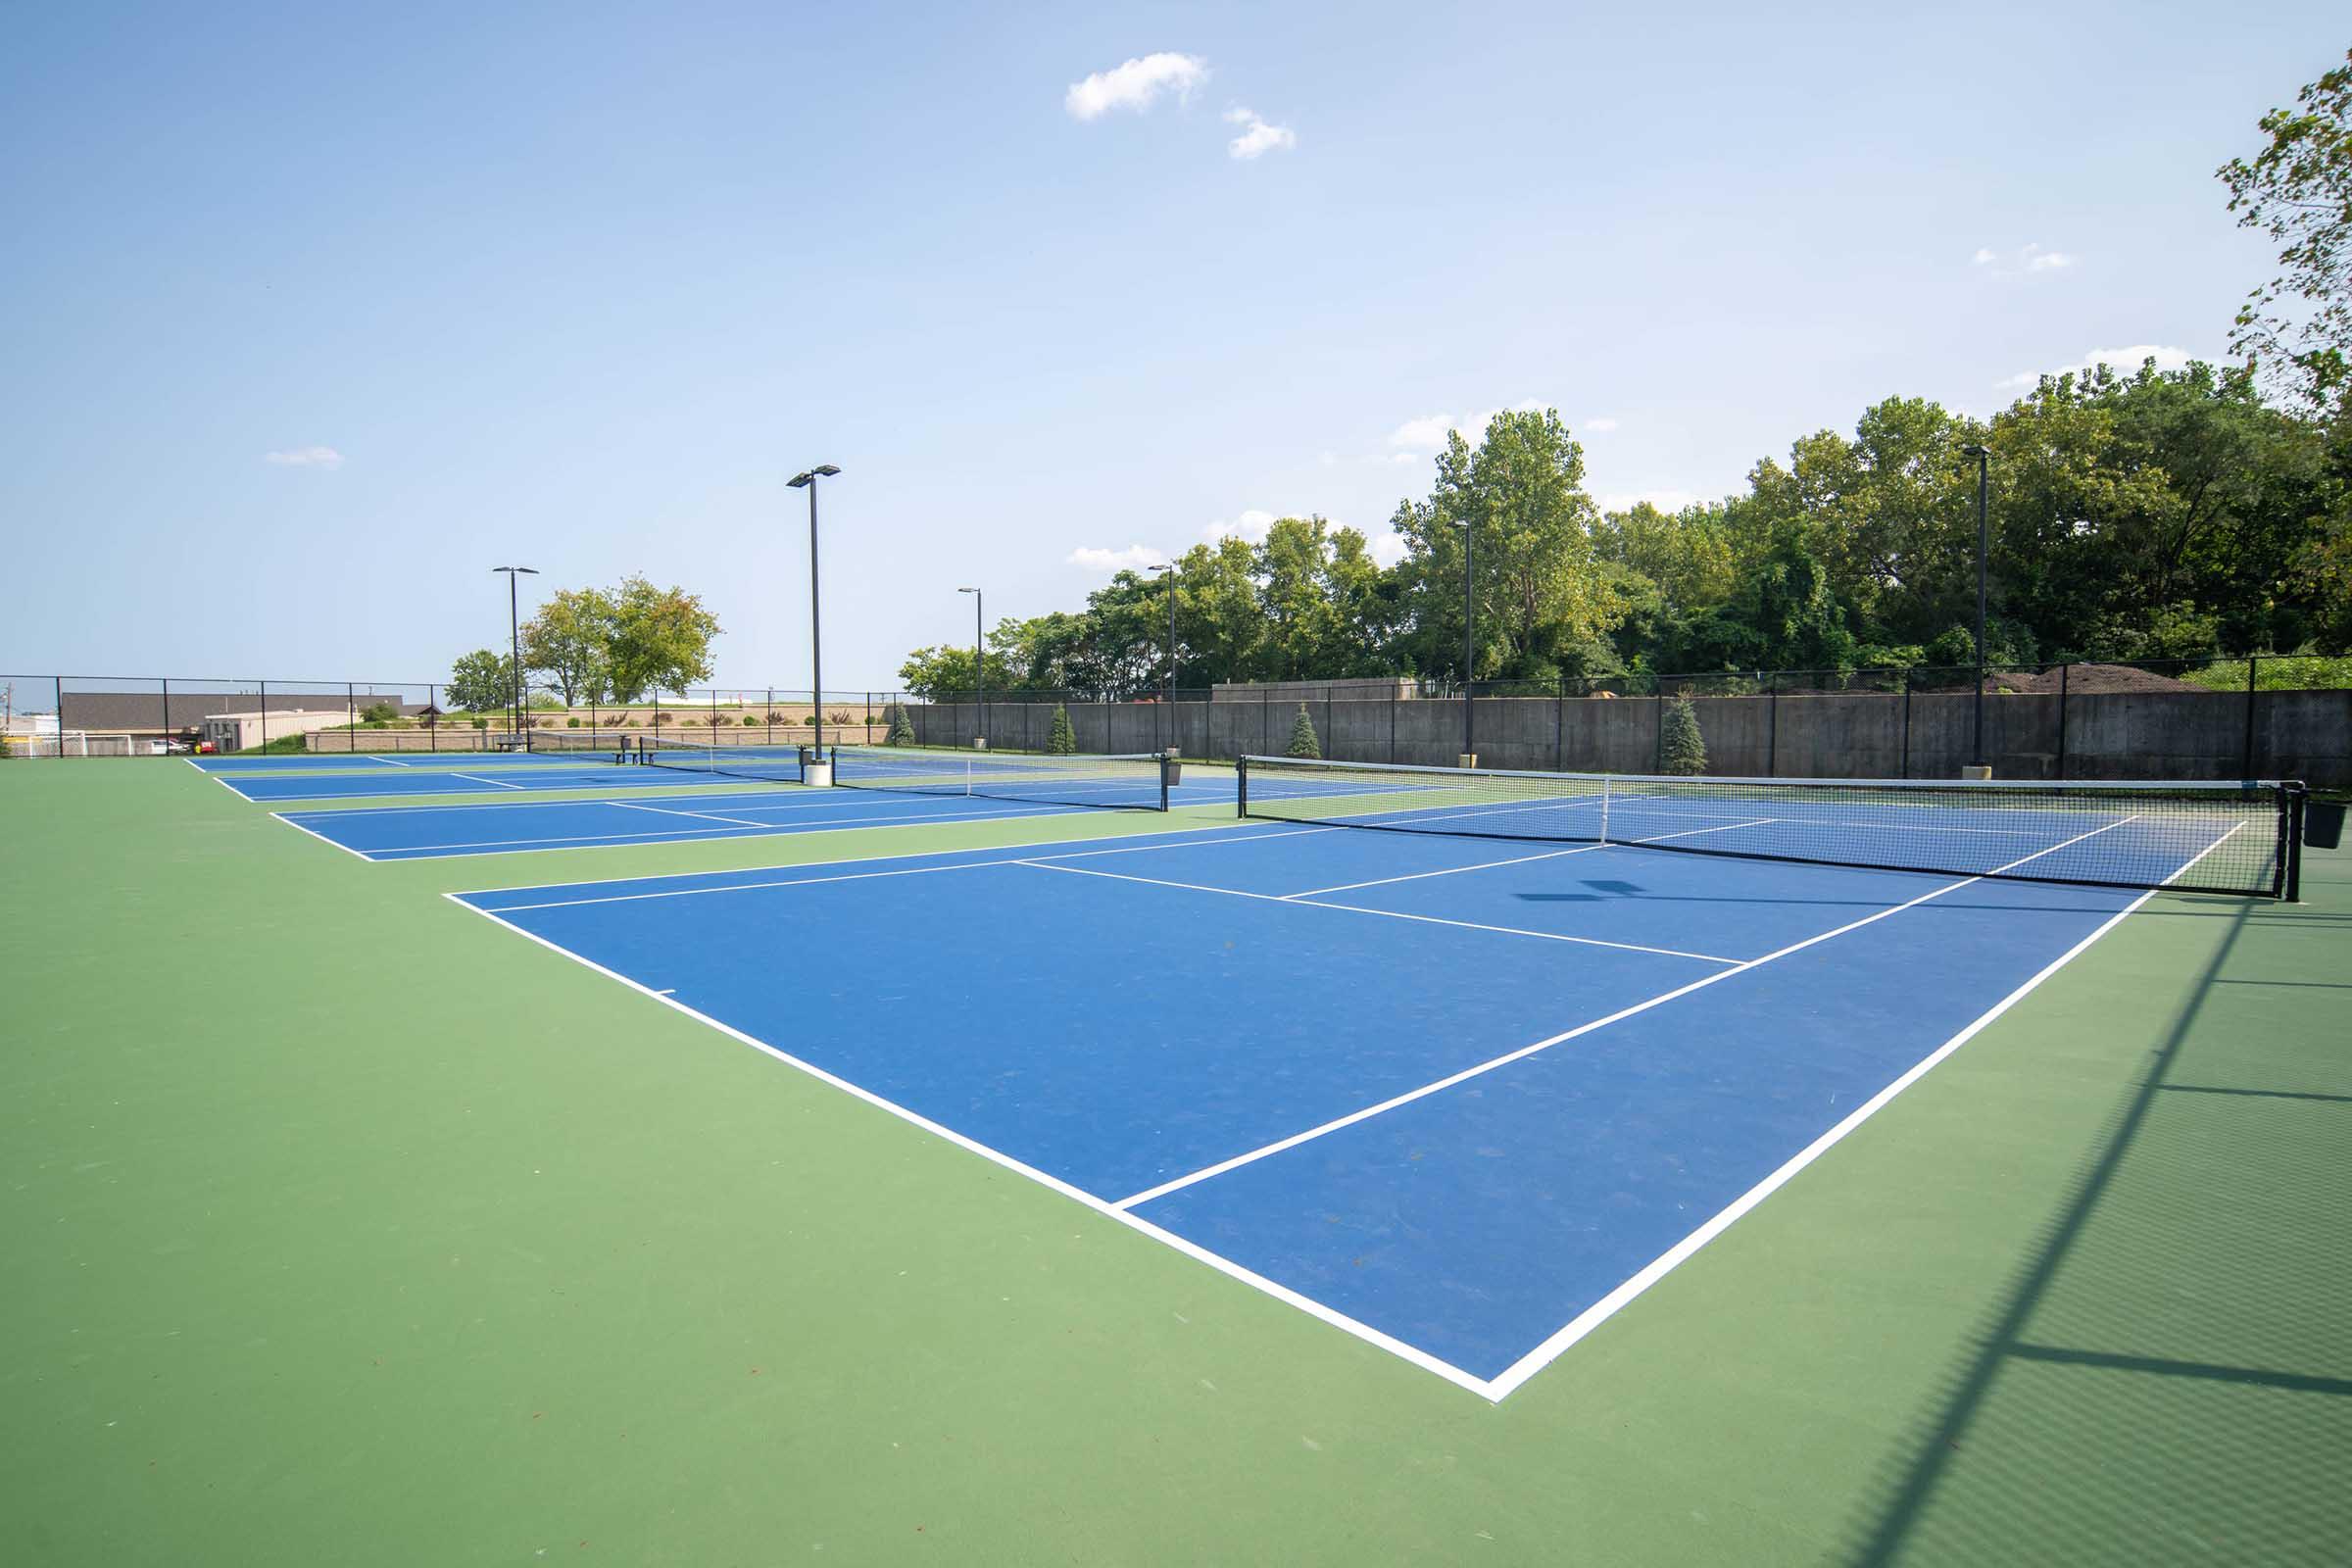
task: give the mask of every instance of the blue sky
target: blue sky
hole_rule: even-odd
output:
[[[501,563],[538,565],[548,586],[610,582],[632,570],[702,593],[722,619],[721,684],[808,684],[807,512],[783,479],[818,461],[844,467],[823,495],[827,685],[888,688],[909,647],[970,635],[969,583],[986,588],[990,619],[1076,606],[1114,564],[1310,510],[1378,534],[1400,496],[1424,494],[1444,425],[1500,406],[1554,405],[1586,443],[1592,491],[1606,502],[1720,496],[1760,457],[1897,392],[1985,414],[2015,395],[2013,378],[2119,349],[2214,356],[2269,255],[2226,214],[2213,168],[2254,145],[2254,121],[2344,55],[2338,7],[2293,4],[1982,8],[1028,6],[1024,7],[35,7],[18,13],[0,72],[0,549],[9,579],[0,671],[428,680],[506,630]]]

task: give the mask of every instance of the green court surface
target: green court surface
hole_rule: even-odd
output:
[[[2352,856],[2313,853],[2301,906],[2160,895],[1637,1300],[1499,1403],[1473,1395],[486,922],[440,893],[1163,830],[1201,821],[1097,813],[896,830],[368,865],[289,828],[176,760],[2,763],[0,1154],[0,1563],[36,1565],[930,1562],[983,1564],[2342,1562],[2352,1518]],[[782,949],[768,981],[786,997],[819,982]]]

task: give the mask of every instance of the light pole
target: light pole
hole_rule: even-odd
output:
[[[974,596],[975,606],[975,719],[976,739],[985,740],[985,717],[984,713],[985,684],[982,640],[982,629],[984,595],[977,587],[959,587],[957,592]]]
[[[809,507],[812,663],[812,713],[814,748],[820,759],[823,751],[822,732],[824,714],[822,704],[820,606],[818,556],[817,478],[839,475],[841,469],[826,463],[800,473],[788,481],[789,487],[807,489]]]
[[[1178,567],[1173,564],[1161,564],[1148,568],[1150,572],[1162,575],[1165,584],[1168,620],[1166,675],[1163,684],[1163,707],[1168,707],[1168,744],[1162,748],[1163,752],[1173,747],[1175,733],[1175,716],[1173,710],[1173,682],[1176,661],[1175,605],[1173,594]]]
[[[515,579],[522,574],[538,574],[535,568],[524,566],[500,566],[493,568],[494,573],[507,573],[510,582],[511,657],[514,704],[511,744],[522,744],[524,705],[523,673],[519,659],[518,597]]]
[[[1475,644],[1473,583],[1474,554],[1474,530],[1470,518],[1452,519],[1452,525],[1462,530],[1465,552],[1463,601],[1465,622],[1463,652],[1463,766],[1475,765],[1469,760],[1474,757],[1474,650]]]
[[[1984,730],[1984,706],[1986,651],[1985,638],[1987,588],[1988,528],[1987,495],[1989,451],[1984,445],[1972,443],[1962,448],[1963,455],[1975,459],[1979,467],[1978,506],[1977,598],[1974,632],[1976,668],[1975,678],[1973,764],[1980,768],[1986,766]]]

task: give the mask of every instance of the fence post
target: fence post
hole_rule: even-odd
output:
[[[428,683],[427,720],[428,740],[428,752],[437,750],[437,683]]]
[[[2059,696],[2056,777],[2061,780],[2068,778],[2068,725],[2070,663],[2062,663],[2060,667],[2061,681]]]
[[[1260,755],[1270,755],[1270,690],[1261,686],[1261,740]]]
[[[67,756],[66,737],[67,732],[66,713],[63,698],[63,675],[53,677],[57,723],[57,756],[61,760]]]
[[[258,700],[262,742],[262,749],[266,752],[269,742],[267,718],[268,713],[267,701],[267,680],[259,680],[257,684],[259,692]],[[61,728],[62,726],[62,706],[61,708]]]
[[[1555,679],[1555,734],[1553,767],[1554,772],[1564,771],[1564,724],[1565,675]]]
[[[1661,774],[1663,769],[1663,706],[1664,702],[1663,679],[1659,679],[1653,698],[1653,774]]]
[[[1904,667],[1900,674],[1903,701],[1900,777],[1906,779],[1910,778],[1910,754],[1912,708],[1912,693],[1908,667]]]
[[[161,677],[164,741],[168,752],[172,730],[169,677]]]
[[[2243,764],[2241,777],[2250,780],[2256,777],[2255,757],[2257,684],[2256,675],[2260,657],[2250,653],[2248,657],[2248,676],[2246,689]]]
[[[1397,761],[1397,728],[1400,698],[1393,686],[1390,698],[1391,716],[1388,760],[1393,765]]]
[[[1768,757],[1767,777],[1777,776],[1777,678],[1779,673],[1777,669],[1768,675]]]
[[[357,727],[355,687],[353,683],[347,683],[347,753],[357,754]]]

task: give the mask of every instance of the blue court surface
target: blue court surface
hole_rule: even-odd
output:
[[[1526,844],[1255,822],[1088,846],[984,851],[457,895],[466,906],[1468,1389],[1498,1400],[1773,1190],[2146,896],[2129,892],[1666,854],[1639,848]],[[816,981],[778,988],[776,955]]]
[[[185,759],[198,770],[213,774],[369,771],[409,767],[431,769],[552,765],[563,766],[611,761],[609,754],[598,752],[443,752],[349,753],[334,751],[269,755],[206,755]]]
[[[708,790],[688,796],[281,811],[278,819],[369,860],[398,860],[667,843],[850,829],[920,825],[1095,812],[1093,808],[893,792],[768,786],[737,791]]]
[[[468,794],[491,796],[565,790],[628,791],[651,788],[699,788],[725,782],[714,775],[680,770],[631,767],[574,760],[567,762],[506,767],[451,762],[433,767],[358,771],[221,776],[217,781],[246,800],[266,803],[319,799],[393,798]]]
[[[903,789],[807,788],[797,784],[745,785],[742,781],[685,771],[635,767],[605,769],[592,780],[595,787],[611,787],[614,772],[649,785],[703,786],[686,797],[629,794],[623,798],[547,802],[499,801],[427,807],[377,807],[279,811],[280,820],[370,860],[391,860],[653,844],[858,828],[936,824],[1100,811],[1097,806]],[[1171,804],[1233,807],[1235,776],[1219,768],[1193,767],[1170,794]],[[1114,796],[1130,792],[1125,785],[1103,786]],[[326,792],[338,797],[359,792],[338,788]],[[1091,787],[1083,784],[1069,792],[1083,797]]]

